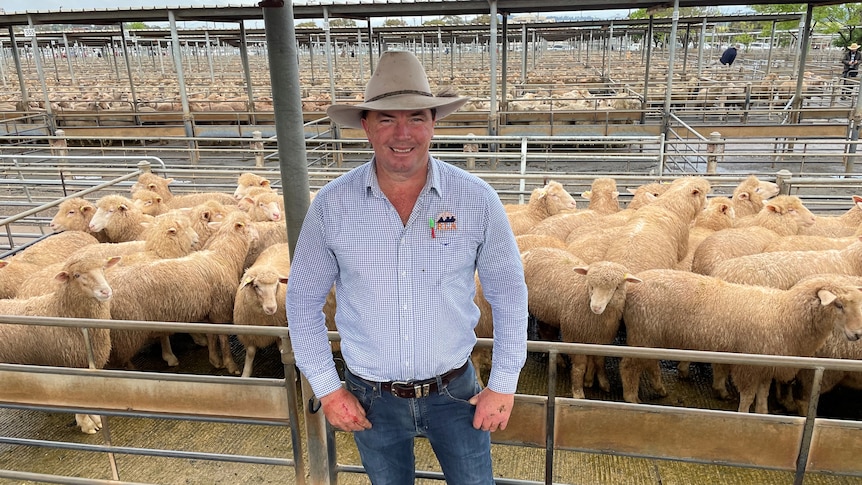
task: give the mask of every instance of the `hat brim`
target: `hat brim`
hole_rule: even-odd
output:
[[[456,111],[470,99],[463,97],[433,97],[411,94],[403,94],[361,104],[333,104],[327,108],[327,114],[336,124],[349,128],[362,128],[361,119],[361,113],[366,110],[377,111],[436,109],[436,119],[441,119]]]

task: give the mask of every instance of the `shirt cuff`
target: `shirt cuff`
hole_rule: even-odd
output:
[[[342,383],[338,375],[338,371],[333,368],[312,378],[306,377],[315,395],[318,399],[334,392],[342,388]]]
[[[502,394],[514,394],[516,391],[520,372],[511,373],[496,369],[492,366],[487,387],[493,391]]]

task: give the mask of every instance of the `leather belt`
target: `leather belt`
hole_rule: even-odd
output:
[[[421,380],[403,382],[396,381],[379,383],[381,390],[400,398],[420,398],[428,396],[438,391],[438,377],[440,383],[445,386],[463,374],[468,367],[469,359],[460,367],[449,371],[437,377]]]

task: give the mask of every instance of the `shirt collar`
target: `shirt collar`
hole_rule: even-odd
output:
[[[439,163],[444,163],[430,156],[429,157],[428,173],[426,179],[426,183],[422,191],[422,195],[433,191],[442,197],[443,193],[440,182],[441,180]],[[383,197],[382,189],[381,191],[375,168],[376,157],[373,157],[368,165],[368,170],[365,179],[366,194],[373,195],[379,197]]]

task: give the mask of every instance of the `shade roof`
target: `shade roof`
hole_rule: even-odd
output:
[[[38,10],[10,13],[0,16],[0,25],[5,27],[28,25],[31,20],[34,25],[66,24],[107,25],[123,22],[163,22],[168,20],[168,11],[172,12],[177,21],[228,22],[263,19],[262,6],[227,5],[223,6],[194,6],[92,9],[63,9],[50,11]],[[366,19],[405,16],[478,15],[490,13],[489,0],[421,0],[403,1],[387,0],[332,2],[310,0],[306,2],[293,4],[294,18],[299,20],[324,18],[324,11],[332,18]],[[637,0],[580,0],[576,2],[569,0],[496,0],[497,12],[505,14],[561,12],[566,11],[587,11],[616,9],[663,8],[672,7],[673,1]],[[752,4],[747,1],[679,0],[680,7],[745,6]],[[816,6],[847,3],[831,0],[805,2]],[[795,3],[780,0],[759,0],[757,4],[778,4]],[[276,9],[281,2],[276,0],[266,0],[260,3]]]

